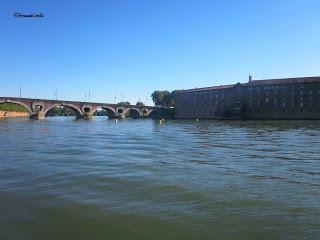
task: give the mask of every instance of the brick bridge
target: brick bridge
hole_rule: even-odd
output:
[[[120,106],[117,104],[100,103],[71,101],[55,100],[36,99],[26,98],[4,97],[0,97],[0,103],[14,103],[22,106],[28,110],[32,118],[40,119],[44,119],[49,110],[53,109],[54,107],[65,106],[71,108],[75,113],[78,118],[91,118],[94,112],[99,109],[104,109],[107,113],[108,118],[124,118],[129,110],[133,117],[149,117],[151,113],[155,110],[155,107],[149,106],[138,106],[136,105]]]

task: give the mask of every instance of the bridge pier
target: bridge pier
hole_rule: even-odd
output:
[[[125,114],[118,114],[116,118],[119,119],[125,119],[126,118]]]
[[[37,113],[32,113],[30,116],[31,119],[36,119],[41,120],[45,119],[45,113],[43,112],[35,112]]]
[[[92,112],[84,112],[81,116],[77,117],[83,119],[88,120],[92,118],[93,114]]]

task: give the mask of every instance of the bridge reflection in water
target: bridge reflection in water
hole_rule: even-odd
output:
[[[109,118],[124,118],[129,111],[135,118],[149,117],[156,108],[152,106],[143,106],[135,105],[121,106],[117,104],[101,103],[86,102],[68,101],[58,100],[36,99],[26,98],[4,97],[0,97],[0,103],[13,103],[24,107],[29,112],[31,117],[37,119],[44,119],[49,111],[54,108],[62,106],[71,108],[75,113],[77,118],[84,118],[88,119],[92,117],[95,112],[100,109],[105,110]]]

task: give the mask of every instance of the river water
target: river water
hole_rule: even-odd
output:
[[[320,239],[320,121],[168,121],[162,125],[152,120],[124,120],[116,122],[103,117],[96,117],[90,121],[75,120],[68,117],[52,117],[42,121],[23,119],[0,119],[0,239],[187,239]]]

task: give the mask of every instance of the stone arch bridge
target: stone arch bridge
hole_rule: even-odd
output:
[[[135,105],[121,106],[117,104],[102,103],[84,102],[70,101],[56,100],[36,99],[26,98],[4,97],[0,97],[0,103],[14,103],[22,106],[29,111],[31,117],[38,119],[44,119],[48,111],[58,106],[63,106],[71,108],[76,114],[77,118],[91,118],[94,112],[99,109],[105,109],[109,118],[124,118],[129,110],[133,117],[140,118],[145,117],[149,117],[152,112],[155,111],[155,107],[149,106],[139,106]]]

